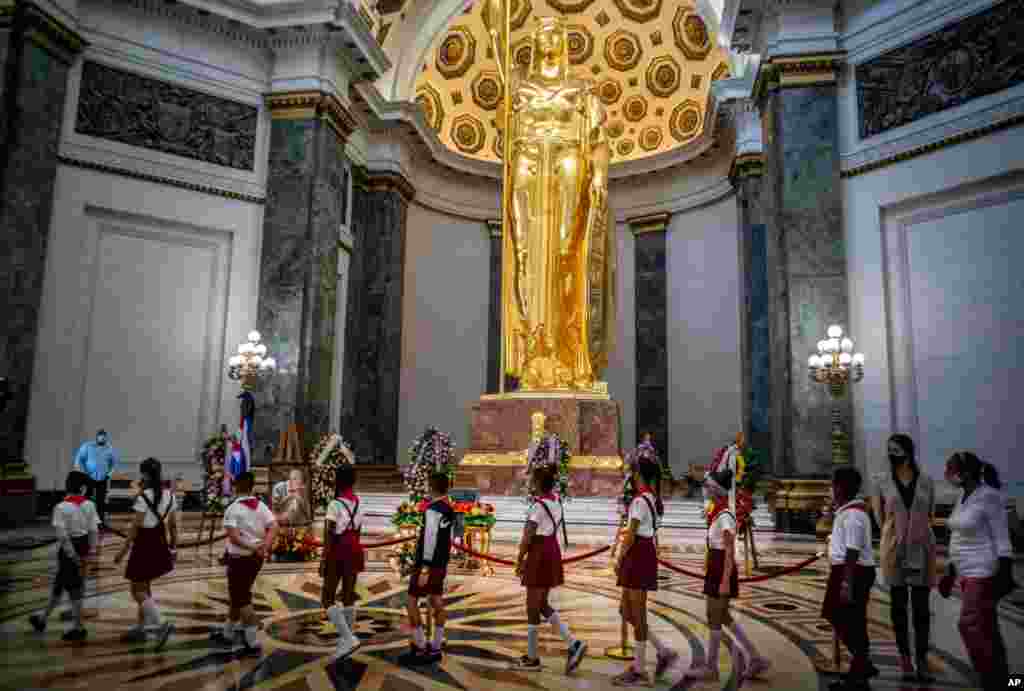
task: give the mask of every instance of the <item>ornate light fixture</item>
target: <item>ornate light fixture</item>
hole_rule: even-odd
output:
[[[854,352],[854,342],[848,337],[843,337],[843,329],[837,325],[831,325],[827,331],[827,338],[817,342],[818,353],[811,355],[808,361],[810,378],[815,382],[828,385],[833,402],[832,413],[832,462],[836,465],[849,463],[848,438],[843,428],[838,403],[845,396],[849,383],[862,381],[864,371],[864,354]]]
[[[252,331],[248,334],[247,341],[238,346],[238,354],[229,359],[228,377],[240,381],[243,390],[253,390],[259,377],[272,372],[276,367],[276,361],[271,357],[267,357],[267,346],[261,342],[261,335],[256,331]]]

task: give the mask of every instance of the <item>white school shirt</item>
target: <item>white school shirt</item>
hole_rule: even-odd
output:
[[[171,515],[176,509],[176,501],[173,493],[165,489],[162,493],[159,505],[157,507],[154,498],[154,493],[152,489],[145,489],[144,494],[157,509],[159,511],[160,517],[164,517],[165,523],[169,521]],[[142,496],[137,496],[133,508],[136,513],[144,513],[143,528],[153,528],[159,525],[158,517],[150,510],[148,505]]]
[[[737,531],[736,520],[732,514],[726,511],[721,511],[708,528],[708,541],[711,549],[725,550],[724,533],[727,531],[731,532],[735,538]]]
[[[655,532],[655,525],[656,517],[652,513],[648,502],[652,505],[656,505],[656,500],[648,494],[646,500],[642,497],[646,495],[637,495],[631,502],[628,515],[628,524],[637,519],[639,525],[636,533],[636,537],[650,538],[654,536]]]
[[[52,526],[57,529],[59,538],[62,531],[68,538],[80,538],[99,530],[99,519],[93,501],[87,500],[78,505],[62,500],[54,509],[52,516]]]
[[[846,508],[855,503],[865,504],[863,500],[857,499],[843,505],[835,514],[831,536],[830,549],[830,558],[832,565],[845,564],[847,549],[854,549],[859,551],[858,565],[865,566],[875,566],[872,539],[872,528],[870,518],[866,511]]]
[[[335,532],[339,534],[343,533],[349,526],[349,510],[353,515],[352,528],[357,531],[361,529],[364,517],[361,502],[357,505],[357,503],[346,499],[340,499],[336,498],[329,503],[326,513],[326,520],[335,522]]]
[[[251,555],[265,538],[268,530],[276,521],[273,512],[260,500],[256,509],[250,509],[241,502],[252,497],[239,497],[225,511],[223,522],[225,530],[229,528],[235,528],[239,530],[241,541],[251,547],[246,550],[229,540],[227,544],[228,553],[234,555]]]
[[[537,499],[528,511],[526,521],[535,523],[537,527],[535,535],[540,536],[552,536],[555,532],[557,523],[562,521],[562,509],[559,503],[553,500]],[[548,512],[543,508],[542,504],[546,505],[550,511],[551,517],[549,517]],[[553,517],[556,523],[552,523],[551,516]]]
[[[957,570],[957,574],[962,577],[985,578],[994,576],[998,569],[998,558],[1012,556],[1012,547],[1009,539],[1008,522],[1004,498],[1001,492],[988,486],[979,486],[964,500],[962,491],[946,524],[950,531],[949,556]]]

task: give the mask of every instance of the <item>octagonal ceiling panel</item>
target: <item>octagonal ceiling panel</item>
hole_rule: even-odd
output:
[[[576,75],[593,81],[607,110],[613,162],[632,160],[662,153],[691,141],[703,131],[708,93],[712,81],[728,77],[727,59],[690,0],[675,4],[665,0],[513,0],[513,62],[527,66],[531,57],[530,34],[536,17],[563,16],[567,22],[570,65]],[[497,67],[477,2],[455,16],[449,26],[435,37],[417,78],[415,93],[428,122],[445,145],[464,156],[491,161],[501,160],[501,139],[495,123],[502,95],[497,77]],[[393,13],[383,12],[382,23],[400,21],[403,2],[395,0]]]

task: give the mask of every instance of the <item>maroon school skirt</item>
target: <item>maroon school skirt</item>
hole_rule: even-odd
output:
[[[126,579],[134,583],[152,581],[172,571],[174,566],[163,525],[151,528],[140,528],[132,545],[125,573]]]
[[[227,559],[227,575],[230,605],[233,608],[240,608],[248,606],[252,601],[252,588],[264,561],[257,555],[236,555],[228,554]]]
[[[561,551],[558,540],[555,534],[548,536],[533,536],[525,561],[521,582],[523,586],[535,588],[554,588],[564,584],[564,572]]]
[[[658,568],[657,555],[654,537],[637,537],[623,559],[617,582],[618,586],[624,588],[649,591],[656,591],[658,587]]]
[[[721,582],[725,567],[726,551],[721,549],[711,549],[709,553],[708,568],[705,576],[703,594],[712,597],[720,597],[725,594],[719,594]],[[730,581],[730,591],[727,595],[731,598],[738,598],[738,571],[734,560]]]
[[[335,564],[336,572],[340,577],[357,575],[365,570],[365,552],[362,546],[359,531],[347,530],[342,533],[332,537],[325,555],[325,559]]]
[[[822,605],[821,617],[830,622],[834,621],[837,614],[842,612],[844,606],[841,601],[840,592],[845,576],[846,564],[832,564],[825,595]],[[864,597],[865,589],[870,596],[870,590],[874,583],[875,573],[875,566],[864,566],[858,564],[855,569],[854,581],[851,585],[851,605],[856,599]]]
[[[418,582],[421,571],[413,571],[410,577],[410,582],[408,593],[411,597],[416,598],[424,597],[432,595],[443,595],[444,591],[444,583],[446,576],[446,569],[431,567],[424,567],[428,573],[428,582],[426,586],[421,587]]]

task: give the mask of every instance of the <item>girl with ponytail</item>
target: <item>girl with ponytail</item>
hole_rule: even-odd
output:
[[[134,504],[135,518],[129,535],[122,549],[115,557],[115,563],[120,564],[127,552],[131,551],[125,575],[130,582],[132,595],[138,606],[138,624],[122,637],[123,642],[139,643],[147,640],[149,629],[154,629],[157,637],[157,650],[162,650],[174,628],[171,622],[163,622],[152,595],[152,581],[172,571],[174,567],[177,539],[177,509],[174,494],[163,490],[161,462],[154,458],[146,458],[140,466],[141,487]]]

